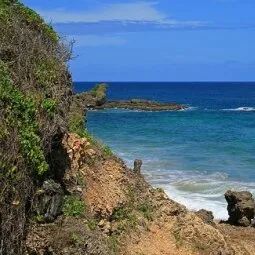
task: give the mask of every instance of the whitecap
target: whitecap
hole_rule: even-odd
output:
[[[236,180],[232,180],[226,173],[218,171],[213,173],[203,172],[192,172],[176,170],[170,171],[163,170],[161,171],[146,172],[144,177],[155,187],[159,187],[164,189],[170,198],[186,206],[190,210],[196,211],[202,209],[209,210],[213,212],[215,219],[220,219],[225,220],[228,218],[227,207],[227,202],[225,201],[224,194],[227,190],[232,189],[237,191],[248,190],[255,196],[255,182],[240,182]]]
[[[247,112],[251,111],[255,111],[255,107],[239,107],[237,108],[223,109],[223,111],[245,111]]]
[[[178,110],[181,111],[194,111],[198,109],[198,107],[188,106],[186,108]]]

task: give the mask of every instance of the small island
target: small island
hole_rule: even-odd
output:
[[[124,109],[144,111],[174,111],[183,110],[187,108],[186,106],[180,104],[174,103],[164,103],[142,99],[119,100],[108,100],[106,95],[107,87],[106,83],[96,85],[92,90],[88,92],[82,93],[75,95],[76,98],[79,102],[79,104],[83,104],[88,109],[107,109],[111,108]]]
[[[103,108],[117,108],[134,110],[149,111],[171,111],[184,110],[186,107],[182,105],[178,104],[170,103],[169,104],[156,102],[157,101],[152,101],[141,99],[132,99],[130,100],[111,101],[107,101],[103,106]]]

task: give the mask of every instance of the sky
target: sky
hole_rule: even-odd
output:
[[[49,1],[41,0],[23,0],[22,2],[31,8],[35,9],[47,22],[52,24],[62,37],[69,41],[74,40],[74,58],[70,63],[70,68],[74,81],[95,81],[99,82],[120,81],[255,81],[255,0],[249,0],[133,0],[53,0]]]

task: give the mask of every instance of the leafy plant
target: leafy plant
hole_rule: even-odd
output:
[[[41,140],[37,133],[38,131],[38,126],[36,122],[36,117],[37,109],[36,104],[32,97],[29,96],[22,93],[13,86],[9,75],[7,66],[2,62],[0,62],[0,100],[10,111],[7,122],[12,126],[16,125],[18,128],[20,144],[23,153],[27,161],[36,172],[41,175],[48,170],[48,165],[45,159],[44,153],[41,147]]]
[[[50,117],[53,117],[56,106],[56,100],[49,98],[47,99],[45,99],[42,103],[41,105],[42,107]]]
[[[83,201],[82,201],[78,198],[74,196],[66,196],[64,199],[63,209],[62,209],[65,216],[83,216],[85,212],[86,208],[86,207]]]

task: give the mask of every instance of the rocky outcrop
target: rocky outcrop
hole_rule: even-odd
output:
[[[118,108],[134,110],[149,111],[167,111],[172,110],[170,111],[182,110],[186,108],[185,106],[179,104],[165,103],[161,103],[154,101],[145,100],[139,99],[131,99],[133,100],[119,101],[109,101],[105,103],[105,104],[100,107],[105,108]]]
[[[115,108],[135,110],[146,111],[171,111],[182,110],[186,109],[186,106],[180,104],[172,103],[162,103],[154,101],[146,100],[142,99],[120,100],[115,100],[113,101],[107,100],[106,92],[107,88],[107,84],[103,83],[97,85],[91,90],[87,92],[81,93],[74,95],[74,100],[73,104],[75,109],[100,109]]]
[[[133,171],[136,173],[141,173],[142,161],[143,160],[137,159],[134,161],[134,167]]]
[[[247,236],[241,236],[242,242],[240,244],[240,234],[244,231],[242,227],[234,227],[230,225],[213,223],[213,213],[202,210],[196,213],[190,212],[183,206],[170,199],[162,189],[153,189],[139,172],[141,160],[135,160],[137,171],[127,168],[122,160],[114,156],[106,156],[100,148],[90,139],[86,137],[82,138],[74,134],[68,134],[62,139],[63,146],[66,150],[71,163],[70,169],[66,171],[63,180],[66,193],[79,198],[83,202],[86,208],[82,216],[61,215],[51,224],[41,224],[35,223],[30,226],[27,242],[28,254],[48,254],[63,255],[76,254],[80,255],[91,254],[111,254],[134,255],[140,254],[153,255],[181,255],[220,254],[224,255],[251,254],[255,249],[254,242],[255,228],[247,228]],[[57,194],[60,187],[52,181],[48,181],[42,186],[45,191],[41,193],[41,198],[53,197]],[[48,203],[45,208],[51,208],[50,203]],[[245,251],[251,249],[251,253]]]
[[[55,182],[54,180],[48,180],[43,182],[42,188],[37,190],[36,193],[36,197],[34,203],[34,207],[36,210],[37,220],[40,222],[44,222],[48,223],[53,222],[56,218],[58,216],[61,214],[62,198],[63,198],[64,192],[60,184]]]
[[[250,225],[255,213],[255,207],[254,200],[251,193],[246,191],[238,192],[231,191],[227,191],[225,194],[225,198],[228,204],[227,208],[229,216],[228,222],[234,225],[245,226],[245,227]]]
[[[207,224],[212,225],[214,224],[214,220],[213,222],[214,218],[213,213],[211,211],[207,211],[207,210],[202,209],[194,213],[198,216],[198,217],[202,219],[204,223],[205,222]]]
[[[79,93],[74,96],[74,101],[78,102],[78,104],[83,106],[83,108],[87,108],[88,109],[92,108],[100,107],[105,104],[107,100],[106,95],[107,84],[103,83],[101,84],[97,84],[94,88],[87,92]]]

